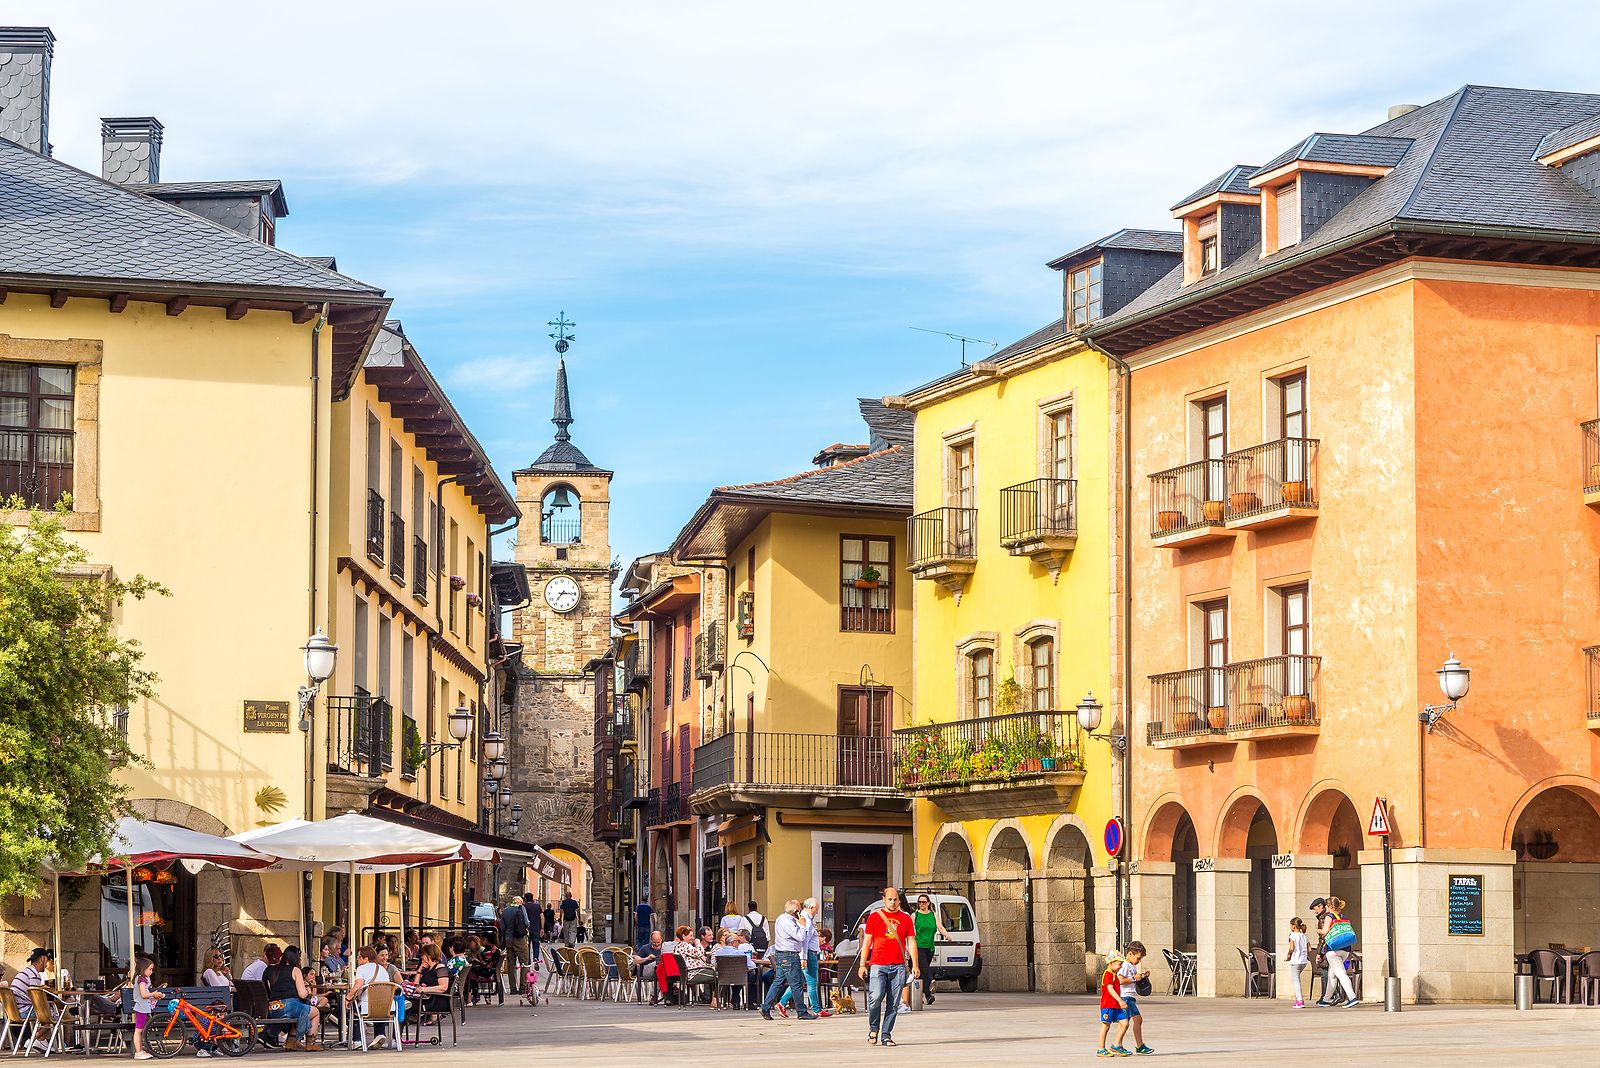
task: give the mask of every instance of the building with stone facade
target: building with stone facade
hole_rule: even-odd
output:
[[[588,930],[603,931],[615,912],[612,849],[595,838],[593,824],[595,721],[593,662],[607,654],[612,640],[611,588],[616,575],[609,541],[610,471],[595,466],[572,441],[569,429],[573,420],[564,356],[557,370],[554,403],[555,440],[529,466],[515,472],[516,498],[522,514],[513,559],[526,570],[531,600],[512,615],[511,638],[520,648],[520,668],[507,726],[510,798],[521,810],[521,837],[577,858],[581,875],[570,888],[585,908]]]

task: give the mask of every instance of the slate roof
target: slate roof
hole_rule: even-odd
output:
[[[1455,93],[1365,131],[1363,137],[1408,139],[1414,142],[1390,173],[1373,181],[1338,214],[1299,243],[1260,259],[1259,244],[1219,271],[1183,287],[1181,265],[1119,311],[1085,329],[1091,338],[1111,334],[1135,320],[1196,301],[1209,293],[1331,251],[1331,246],[1362,239],[1362,235],[1422,225],[1445,233],[1470,228],[1504,228],[1531,237],[1600,239],[1600,202],[1570,178],[1535,161],[1540,146],[1553,131],[1562,131],[1600,114],[1600,95],[1473,86],[1466,86]]]
[[[271,294],[285,292],[380,298],[380,289],[324,269],[294,255],[239,234],[182,209],[119,186],[8,141],[0,140],[0,275],[101,280],[114,283],[213,286]]]
[[[226,181],[162,182],[143,184],[132,183],[123,187],[165,200],[178,198],[191,199],[226,198],[251,196],[271,198],[277,217],[289,215],[281,181],[273,179]]]
[[[880,451],[894,444],[912,444],[914,437],[915,414],[907,410],[887,408],[879,398],[858,398],[858,408],[872,435],[869,447],[872,451]]]
[[[1174,210],[1217,193],[1236,193],[1257,196],[1259,192],[1248,185],[1248,179],[1260,168],[1250,165],[1237,163],[1172,206]]]
[[[905,445],[894,445],[884,450],[827,467],[815,468],[777,480],[719,487],[712,495],[787,502],[879,507],[909,511],[912,504],[912,449]]]
[[[1535,159],[1564,149],[1600,134],[1600,114],[1595,114],[1547,135],[1540,143],[1535,152]]]
[[[1293,161],[1319,162],[1365,166],[1394,167],[1414,142],[1409,138],[1382,137],[1325,133],[1314,133],[1259,168],[1257,173],[1265,173]]]
[[[1050,268],[1057,268],[1088,253],[1114,249],[1182,254],[1182,233],[1178,231],[1165,231],[1144,229],[1124,228],[1096,241],[1085,244],[1049,262]]]

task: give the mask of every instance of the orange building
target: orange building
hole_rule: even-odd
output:
[[[1395,974],[1407,1001],[1509,1000],[1518,954],[1548,945],[1600,946],[1600,681],[1594,646],[1600,639],[1600,499],[1600,380],[1600,96],[1470,87],[1357,135],[1313,134],[1263,167],[1235,166],[1178,204],[1186,255],[1166,278],[1086,334],[1131,367],[1133,783],[1134,934],[1153,948],[1190,952],[1199,995],[1245,994],[1251,947],[1282,951],[1291,915],[1311,922],[1310,899],[1331,893],[1348,900],[1368,1001],[1382,999],[1389,953],[1380,840],[1365,833],[1376,798],[1386,798],[1393,836]],[[1435,670],[1453,653],[1472,671],[1470,693],[1427,725],[1423,706],[1444,704]]]

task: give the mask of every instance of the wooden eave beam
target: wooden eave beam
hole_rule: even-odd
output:
[[[228,320],[237,320],[242,318],[251,307],[248,301],[241,299],[229,303],[226,307],[225,315]]]
[[[169,316],[177,316],[182,314],[182,312],[188,308],[191,302],[191,298],[187,296],[179,296],[170,299],[166,303],[166,314]]]
[[[109,298],[108,303],[110,312],[119,314],[125,311],[130,299],[129,293],[115,293]]]
[[[49,299],[50,306],[57,309],[62,308],[65,304],[68,298],[68,294],[66,290],[60,289],[56,289],[51,291]]]
[[[303,324],[309,321],[318,314],[318,308],[313,305],[302,305],[294,308],[291,311],[292,322],[296,324]]]

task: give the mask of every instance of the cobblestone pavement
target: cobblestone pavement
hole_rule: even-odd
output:
[[[867,1046],[865,1014],[810,1022],[778,1019],[769,1024],[754,1013],[557,999],[534,1010],[512,1005],[471,1010],[457,1046],[438,1049],[422,1047],[405,1055],[441,1068],[513,1061],[548,1066],[763,1068],[776,1065],[838,1068],[898,1061],[917,1068],[944,1066],[1046,1066],[1106,1063],[1094,1056],[1099,1025],[1093,997],[951,993],[940,996],[936,1005],[897,1021],[893,1050]],[[1538,1006],[1532,1013],[1487,1006],[1414,1006],[1395,1016],[1380,1008],[1296,1010],[1281,1002],[1156,997],[1145,999],[1146,1039],[1157,1051],[1153,1059],[1180,1058],[1184,1065],[1493,1065],[1499,1067],[1600,1064],[1600,1008]],[[271,1064],[290,1068],[360,1055],[328,1050],[320,1054],[269,1054]]]

